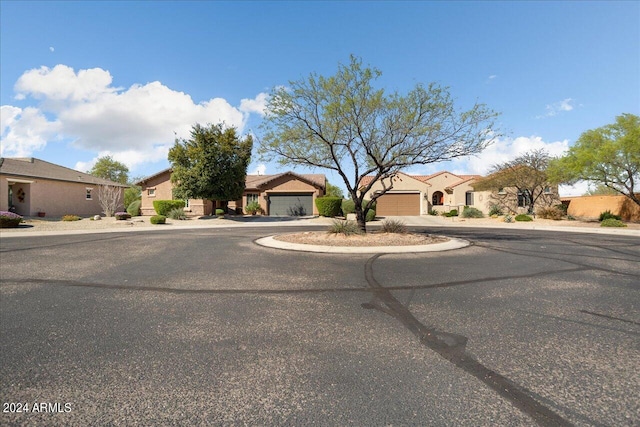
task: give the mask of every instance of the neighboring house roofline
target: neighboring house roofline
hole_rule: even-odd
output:
[[[272,175],[247,175],[246,182],[246,189],[253,189],[258,190],[275,180],[288,175],[296,178],[311,185],[323,190],[326,188],[326,178],[320,174],[298,174],[292,171],[288,171],[283,173]],[[320,182],[321,179],[325,182]]]
[[[171,173],[172,171],[172,167],[165,169],[156,173],[143,178],[135,183],[135,185],[142,185],[149,181],[150,180],[162,175],[168,172]]]
[[[2,157],[0,160],[0,174],[10,176],[52,180],[57,181],[96,185],[107,185],[125,188],[130,186],[101,178],[63,166],[32,157],[28,158],[18,158]]]

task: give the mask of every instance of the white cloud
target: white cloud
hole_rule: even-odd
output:
[[[53,138],[69,140],[76,147],[99,153],[107,153],[132,168],[143,163],[166,159],[167,152],[176,137],[188,137],[193,124],[215,124],[223,122],[228,126],[235,126],[241,135],[250,113],[263,114],[267,95],[260,93],[253,99],[242,99],[240,107],[234,107],[222,98],[213,98],[201,103],[195,103],[190,95],[171,89],[157,81],[144,84],[136,84],[126,89],[113,86],[113,79],[109,71],[98,68],[76,71],[65,65],[57,65],[53,68],[43,67],[26,71],[15,84],[16,99],[36,99],[37,106],[22,110],[11,105],[3,106],[2,123],[2,146],[7,155],[29,155],[34,151],[42,148]],[[93,161],[79,162],[81,169],[91,168]],[[46,116],[53,117],[50,122]]]
[[[54,47],[50,46],[49,48],[50,52],[54,52],[55,51]]]
[[[266,165],[262,163],[260,164],[258,164],[254,170],[248,173],[248,174],[255,175],[265,175],[266,171]]]
[[[268,99],[268,93],[260,93],[253,99],[242,99],[240,105],[240,110],[244,113],[256,113],[264,117],[266,111],[266,107]]]
[[[565,111],[571,111],[574,109],[574,105],[575,101],[571,98],[567,98],[563,100],[556,102],[552,104],[548,104],[546,107],[546,114],[537,116],[536,118],[540,118],[551,117],[555,116],[559,113]]]
[[[23,109],[16,107],[5,105],[0,108],[1,136],[0,155],[5,156],[25,157],[29,156],[34,152],[43,149],[49,139],[54,138],[60,127],[59,121],[49,121],[38,109],[30,107]]]
[[[497,75],[490,75],[488,78],[491,80],[497,78]]]

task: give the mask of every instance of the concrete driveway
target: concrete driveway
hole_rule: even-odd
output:
[[[8,410],[0,415],[1,425],[492,425],[638,425],[640,382],[639,246],[637,237],[516,229],[421,227],[417,231],[444,234],[472,241],[473,245],[456,251],[424,254],[346,255],[297,253],[256,246],[254,238],[299,228],[229,227],[163,231],[4,238],[0,241],[0,395]],[[30,412],[15,412],[17,402],[29,404]],[[48,411],[33,413],[33,404],[44,404]]]

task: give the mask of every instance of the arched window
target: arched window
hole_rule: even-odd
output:
[[[437,191],[433,193],[432,198],[432,205],[441,205],[445,204],[443,202],[444,196],[442,192],[441,191]]]

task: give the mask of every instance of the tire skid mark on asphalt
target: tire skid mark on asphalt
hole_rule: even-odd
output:
[[[33,246],[23,248],[19,248],[11,249],[12,248],[4,249],[0,249],[0,253],[6,253],[15,252],[36,250],[67,246],[76,245],[87,243],[92,243],[106,241],[111,240],[115,240],[124,238],[129,236],[121,235],[111,237],[99,238],[85,240],[66,242],[47,245]]]
[[[538,424],[544,426],[572,426],[573,424],[534,398],[534,393],[515,383],[508,378],[486,367],[466,350],[467,337],[457,334],[439,331],[422,323],[412,314],[410,310],[392,295],[390,289],[379,284],[373,275],[373,263],[384,254],[376,254],[369,259],[365,265],[365,277],[374,294],[371,302],[362,304],[363,308],[372,309],[378,309],[398,320],[426,346],[448,361],[475,377],[492,389],[522,412],[528,415]]]
[[[579,310],[580,312],[591,315],[605,318],[613,320],[620,321],[640,326],[640,322],[638,322],[631,320],[625,319],[604,314],[586,310]]]

